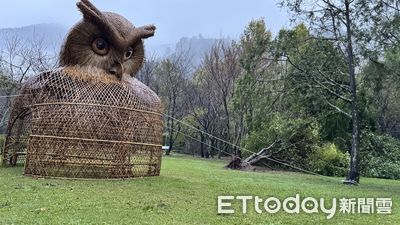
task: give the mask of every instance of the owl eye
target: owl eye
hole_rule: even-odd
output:
[[[131,58],[133,54],[133,50],[132,47],[130,47],[126,50],[125,55],[125,59],[130,59]]]
[[[109,46],[107,42],[102,38],[96,38],[92,43],[92,48],[94,52],[100,55],[105,55],[107,54],[109,50]]]

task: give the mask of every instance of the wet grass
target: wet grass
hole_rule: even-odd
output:
[[[36,179],[22,176],[23,167],[5,168],[0,168],[0,224],[276,224],[389,224],[400,224],[400,181],[364,178],[360,186],[345,186],[338,180],[330,179],[298,173],[286,172],[274,172],[258,173],[226,170],[222,161],[203,160],[180,156],[176,157],[163,157],[161,176],[155,177],[108,181],[94,180],[78,180]],[[389,197],[393,199],[392,215],[366,214],[344,214],[339,212],[331,219],[327,221],[325,213],[307,214],[303,212],[296,214],[290,214],[282,212],[271,214],[264,212],[260,214],[256,213],[253,205],[249,204],[249,214],[241,214],[240,201],[234,201],[232,206],[237,211],[233,214],[217,214],[217,195],[256,195],[264,198],[272,196],[282,199],[300,194],[301,198],[307,197],[324,198],[330,203],[333,198],[350,197],[354,198],[361,197]]]

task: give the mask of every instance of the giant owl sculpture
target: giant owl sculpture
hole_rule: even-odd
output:
[[[44,72],[29,79],[22,89],[21,96],[15,99],[9,121],[3,155],[4,162],[13,165],[25,158],[25,174],[34,176],[84,178],[125,178],[139,176],[152,176],[160,174],[162,131],[162,109],[160,101],[156,94],[134,77],[143,64],[144,56],[143,39],[153,36],[155,31],[154,25],[135,27],[125,18],[115,13],[100,11],[87,0],[82,0],[76,4],[83,15],[83,19],[70,30],[61,49],[59,60],[60,67],[51,71]]]

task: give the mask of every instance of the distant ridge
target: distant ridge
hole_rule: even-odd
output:
[[[27,26],[12,28],[4,28],[0,29],[0,49],[4,49],[5,45],[7,39],[13,36],[17,36],[24,41],[33,41],[35,37],[38,40],[43,39],[43,44],[48,51],[53,51],[58,49],[61,45],[65,37],[69,30],[69,28],[63,25],[50,23],[48,24],[35,24]],[[189,37],[183,37],[179,39],[177,43],[152,45],[150,44],[146,44],[146,50],[148,55],[153,55],[159,58],[165,58],[180,52],[185,52],[193,59],[193,63],[195,66],[200,64],[205,53],[210,50],[214,43],[220,39],[206,38],[199,34],[200,35]]]
[[[0,47],[3,48],[8,38],[11,38],[12,36],[16,36],[20,38],[24,41],[33,41],[35,37],[38,40],[43,40],[43,45],[48,48],[58,48],[61,44],[65,36],[68,31],[68,27],[58,24],[54,24],[36,24],[27,26],[12,28],[4,28],[0,29]],[[50,50],[52,49],[47,49]]]

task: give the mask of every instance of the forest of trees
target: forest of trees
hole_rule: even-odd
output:
[[[149,54],[137,78],[150,87],[160,96],[164,104],[165,120],[164,145],[168,146],[167,155],[177,152],[208,158],[219,158],[233,155],[243,159],[264,149],[261,153],[270,159],[256,161],[261,165],[273,169],[290,169],[286,164],[328,176],[346,176],[349,183],[359,182],[359,175],[396,179],[400,177],[400,3],[395,0],[341,0],[296,1],[284,0],[280,3],[290,14],[295,25],[289,29],[282,29],[273,36],[262,18],[251,21],[244,29],[239,40],[234,41],[220,40],[200,59],[194,58],[186,48],[164,58]],[[10,36],[0,55],[0,90],[2,96],[15,93],[27,76],[56,66],[56,62],[40,42],[40,38],[24,43],[18,37]],[[5,121],[11,98],[1,98],[1,124]]]
[[[166,118],[165,145],[171,147],[165,154],[175,151],[206,157],[220,157],[232,154],[244,158],[250,155],[249,151],[255,152],[274,144],[268,151],[268,158],[325,175],[347,176],[349,182],[358,182],[359,175],[390,178],[400,178],[400,95],[398,91],[400,86],[400,15],[400,4],[396,1],[368,1],[358,0],[334,1],[330,0],[314,1],[282,1],[282,7],[289,10],[296,25],[291,29],[282,29],[274,38],[262,19],[251,21],[242,33],[240,40],[231,42],[220,40],[203,56],[201,65],[194,68],[191,56],[184,50],[162,60],[150,56],[138,77],[160,95],[165,107]],[[272,161],[266,161],[262,164],[271,168],[288,169]]]

